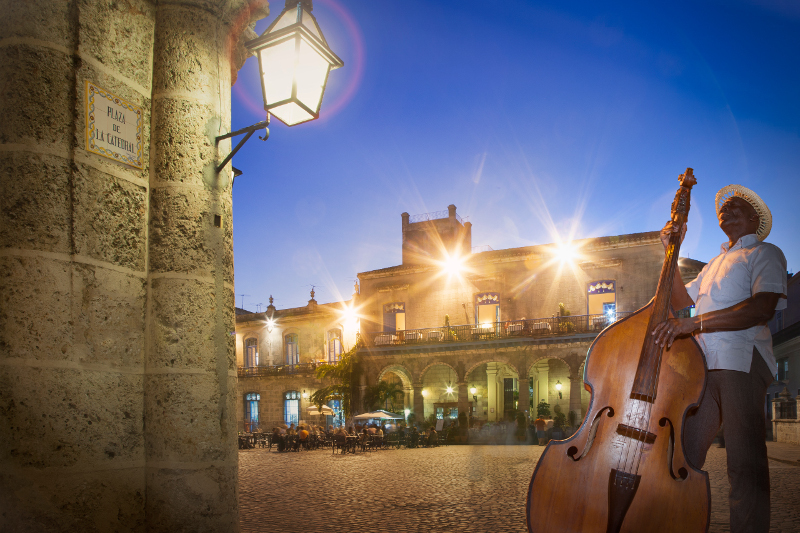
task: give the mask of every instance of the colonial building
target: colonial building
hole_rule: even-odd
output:
[[[447,211],[414,216],[402,213],[402,265],[357,274],[361,288],[351,301],[321,306],[311,302],[304,308],[237,315],[237,358],[239,366],[240,428],[252,422],[252,412],[258,411],[262,425],[293,420],[309,404],[304,399],[321,385],[314,378],[309,364],[329,360],[336,351],[331,344],[339,335],[346,348],[355,340],[355,331],[344,326],[345,310],[353,309],[360,320],[351,322],[362,340],[359,351],[360,391],[383,380],[402,383],[404,411],[422,417],[455,418],[461,411],[480,421],[494,422],[519,409],[535,416],[535,405],[542,400],[566,413],[573,411],[579,421],[588,406],[589,394],[583,385],[583,366],[589,346],[603,328],[645,305],[654,295],[665,252],[657,231],[500,250],[471,249],[471,223],[462,221],[452,204]],[[680,268],[684,283],[696,277],[704,263],[681,258]],[[269,317],[274,317],[273,332],[266,331]]]
[[[773,335],[773,347],[778,369],[776,379],[769,387],[767,393],[767,410],[771,420],[773,440],[800,444],[800,422],[797,405],[800,400],[800,274],[795,274],[788,279],[787,288],[787,308],[776,312],[769,325]]]

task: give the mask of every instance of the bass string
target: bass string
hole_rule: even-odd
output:
[[[655,372],[648,375],[648,384],[649,396],[654,399],[662,362],[663,358],[664,346],[659,346],[657,361]],[[642,455],[642,451],[644,444],[644,439],[641,439],[637,444],[634,456],[636,463],[634,473],[637,476],[641,463]],[[652,413],[653,403],[647,402],[644,429],[649,431]],[[659,310],[662,319],[665,320],[669,317],[668,312],[669,300],[665,298],[663,308]],[[672,280],[676,272],[677,264],[671,260],[669,266],[667,279]],[[676,255],[680,244],[676,242],[673,249],[674,253],[669,255]],[[674,236],[671,240],[678,241]]]
[[[642,452],[644,444],[644,435],[640,435],[641,439],[633,439],[637,442],[630,443],[631,437],[625,437],[622,441],[622,449],[618,455],[617,470],[637,475],[641,464]],[[648,431],[652,414],[652,402],[639,399],[633,413],[627,413],[629,425],[641,431]],[[671,281],[675,275],[677,263],[674,259],[680,249],[679,237],[673,234],[670,238],[670,242],[667,251],[667,270],[665,279]],[[664,346],[659,347],[655,372],[649,374],[646,388],[649,392],[649,397],[654,398],[663,355]],[[668,318],[669,298],[663,298],[659,301],[653,303],[660,303],[659,308],[654,308],[653,315],[660,317],[659,323]],[[628,488],[632,488],[634,478],[627,478]],[[644,343],[648,342],[651,336],[649,327]],[[671,293],[671,286],[667,290]],[[640,427],[639,420],[643,421]]]

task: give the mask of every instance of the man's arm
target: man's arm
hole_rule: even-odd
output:
[[[767,323],[772,317],[779,299],[783,295],[776,293],[763,292],[758,293],[743,301],[727,308],[702,314],[691,318],[681,319],[676,318],[670,319],[658,325],[653,331],[654,343],[670,347],[676,337],[690,334],[702,327],[702,331],[711,330],[740,330]]]

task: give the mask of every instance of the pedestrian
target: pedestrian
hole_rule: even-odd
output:
[[[703,467],[707,453],[724,419],[728,474],[731,487],[729,495],[731,533],[756,533],[768,531],[770,522],[769,482],[764,405],[766,390],[777,371],[770,332],[766,325],[776,310],[786,309],[787,280],[786,259],[779,248],[764,241],[772,227],[772,216],[765,202],[754,192],[738,185],[728,185],[716,194],[716,208],[719,225],[728,239],[721,247],[721,253],[709,261],[695,280],[684,286],[678,276],[674,277],[671,302],[674,309],[683,309],[695,304],[696,316],[689,318],[672,318],[658,325],[653,332],[654,342],[668,348],[676,337],[693,335],[704,352],[709,372],[705,390],[697,411],[685,421],[684,444],[688,460],[699,469]],[[660,234],[666,249],[671,233],[681,232],[682,239],[687,227],[677,228],[670,220]]]
[[[545,443],[545,433],[546,423],[545,419],[540,415],[534,422],[536,429],[538,444],[542,447]]]

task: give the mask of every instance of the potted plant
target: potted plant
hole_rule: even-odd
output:
[[[553,427],[552,438],[558,440],[563,439],[563,430],[566,424],[566,416],[562,412],[558,412],[554,415],[553,422]]]

